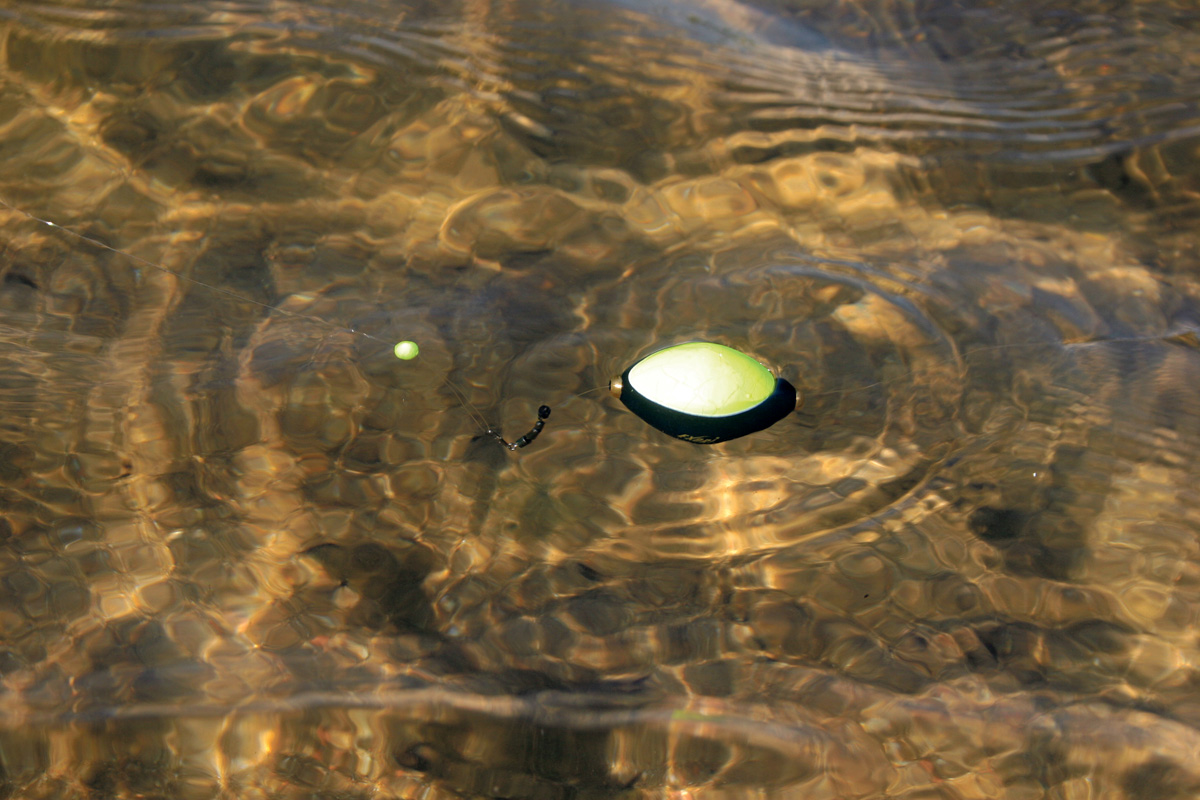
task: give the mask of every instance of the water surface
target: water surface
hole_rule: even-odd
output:
[[[1198,468],[1200,291],[1197,250],[1200,17],[1183,5],[1144,4],[517,2],[505,3],[4,3],[0,10],[0,193],[4,256],[0,266],[0,786],[8,797],[422,797],[1185,798],[1200,793]],[[606,380],[654,348],[698,338],[729,344],[774,366],[802,391],[803,407],[768,431],[711,448],[665,438],[607,397]],[[519,437],[544,402],[556,410],[536,444],[512,454],[482,433],[490,425]],[[421,357],[397,362],[387,343],[416,340]]]

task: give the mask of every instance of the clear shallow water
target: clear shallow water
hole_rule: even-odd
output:
[[[1200,709],[1196,697],[1198,359],[1196,257],[1197,20],[1174,7],[710,4],[359,4],[5,5],[0,176],[5,254],[0,292],[0,673],[0,784],[10,797],[476,796],[1189,797],[1200,791]],[[775,364],[806,396],[801,411],[762,434],[707,449],[661,437],[595,388],[653,347],[698,337],[722,341]],[[545,434],[515,455],[482,438],[475,414],[519,436],[543,402],[556,408]],[[401,364],[381,342],[418,340],[421,358]]]

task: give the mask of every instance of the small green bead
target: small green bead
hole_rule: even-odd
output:
[[[417,357],[419,350],[418,346],[415,342],[406,340],[396,344],[394,348],[394,353],[397,358],[403,360],[411,360]]]

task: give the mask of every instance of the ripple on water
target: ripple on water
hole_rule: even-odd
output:
[[[1194,796],[1197,785],[1197,440],[1194,255],[1195,31],[1164,4],[1078,10],[860,4],[765,11],[731,2],[559,5],[519,0],[498,4],[151,4],[37,3],[4,9],[0,198],[148,259],[139,262],[5,210],[0,369],[0,790],[27,796],[666,796],[764,793],[825,798]],[[779,368],[804,394],[802,409],[766,432],[707,449],[663,437],[606,396],[607,379],[655,348],[696,337],[725,342]],[[527,431],[541,402],[556,410],[536,445],[512,455],[482,433]],[[419,342],[419,358],[400,363],[389,346],[401,338]]]

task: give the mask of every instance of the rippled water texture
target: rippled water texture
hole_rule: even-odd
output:
[[[1168,3],[804,2],[755,7],[730,0],[313,4],[274,2],[0,4],[0,361],[0,797],[36,798],[666,797],[1183,799],[1200,795],[1200,466],[1200,263],[1200,14]],[[698,338],[725,343],[775,365],[805,396],[801,409],[767,431],[711,448],[670,440],[603,392],[609,378],[657,347]],[[555,411],[539,440],[514,454],[482,434],[487,425],[519,437],[544,402]],[[418,341],[419,358],[398,362],[388,342]]]

